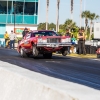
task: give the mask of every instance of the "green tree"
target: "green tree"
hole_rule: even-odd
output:
[[[56,25],[54,23],[50,23],[49,26],[49,30],[54,30],[52,29],[56,30]]]
[[[67,19],[64,24],[63,26],[64,30],[69,29],[70,30],[75,27],[76,27],[76,23],[69,19]]]
[[[39,23],[38,26],[38,30],[45,30],[46,28],[46,23]]]
[[[90,15],[90,11],[83,11],[81,15],[83,19],[84,17],[85,19],[85,32],[87,35],[87,30],[88,22]]]

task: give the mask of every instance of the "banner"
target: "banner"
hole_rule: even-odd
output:
[[[21,35],[24,30],[24,28],[15,28],[15,33],[19,35]],[[29,30],[30,30],[30,28],[26,28]]]

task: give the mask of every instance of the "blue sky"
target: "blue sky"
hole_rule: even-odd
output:
[[[69,18],[69,19],[71,18],[70,9],[70,0],[60,0],[60,4],[59,17],[59,23],[62,24],[66,21],[65,20]],[[82,10],[88,10],[92,13],[96,13],[96,14],[100,15],[100,0],[82,0]],[[52,23],[50,22],[56,23],[56,6],[57,0],[49,0],[50,4],[49,2],[49,7],[48,22]],[[39,23],[41,22],[45,22],[46,20],[46,0],[40,0],[40,4],[39,15]],[[74,0],[74,8],[73,15],[73,19],[77,24],[78,25],[80,24],[79,19],[80,19],[79,14],[80,16],[80,0]],[[84,25],[84,20],[82,20],[82,25]],[[96,22],[100,22],[100,19],[96,21]]]

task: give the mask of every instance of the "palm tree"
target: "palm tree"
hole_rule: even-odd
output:
[[[82,15],[81,17],[82,11],[82,0],[80,0],[80,29],[81,27],[81,23]]]
[[[49,0],[47,0],[46,6],[47,4],[46,9],[46,30],[48,30],[48,12],[49,4]]]
[[[59,8],[60,0],[57,0],[57,15],[56,13],[57,17],[56,28],[56,32],[59,32]]]
[[[71,18],[73,21],[73,0],[71,0]]]
[[[88,22],[90,15],[90,11],[83,11],[81,15],[82,18],[85,18],[85,34],[87,34],[87,30]]]
[[[39,23],[38,26],[38,30],[45,30],[46,28],[46,23]]]
[[[91,13],[89,17],[90,21],[90,29],[89,40],[91,39],[92,31],[93,20],[95,20],[99,18],[99,15],[94,14],[96,13]]]
[[[54,23],[49,23],[49,28],[47,29],[52,30],[54,30],[55,32],[56,26]]]
[[[64,24],[63,27],[70,30],[76,26],[76,23],[71,20],[72,19],[67,19]]]

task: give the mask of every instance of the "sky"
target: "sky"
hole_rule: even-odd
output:
[[[67,19],[71,19],[70,8],[70,2],[71,0],[60,0],[60,4],[59,15],[59,24],[63,24]],[[95,14],[100,15],[100,0],[82,0],[82,11],[87,10],[88,10],[92,13],[97,13]],[[56,15],[57,7],[56,9],[57,5],[57,0],[49,0],[49,9],[48,18],[48,22],[51,23],[51,22],[56,23]],[[79,27],[80,23],[80,0],[73,0],[74,1],[73,10],[74,8],[73,13],[73,21],[76,22],[76,23]],[[46,22],[46,0],[40,0],[39,17],[39,23],[44,22]],[[82,26],[84,26],[84,19],[82,19]],[[100,19],[99,19],[94,22],[100,22]]]

